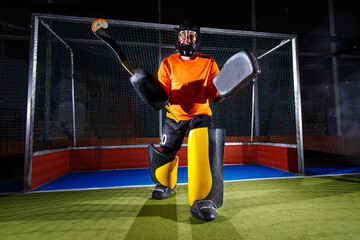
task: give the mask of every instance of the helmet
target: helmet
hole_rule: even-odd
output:
[[[193,56],[195,53],[199,51],[201,47],[200,34],[200,27],[193,23],[189,20],[185,20],[183,24],[182,24],[176,29],[177,31],[176,48],[182,56]]]

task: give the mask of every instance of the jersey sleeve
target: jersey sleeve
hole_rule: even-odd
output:
[[[162,61],[158,71],[158,80],[161,85],[168,95],[169,96],[170,91],[171,87],[170,72],[170,68],[167,60],[166,59]]]

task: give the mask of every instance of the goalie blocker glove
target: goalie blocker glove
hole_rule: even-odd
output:
[[[130,81],[135,90],[145,103],[157,111],[165,107],[169,101],[167,93],[165,92],[159,84],[156,78],[145,70],[141,68],[137,68],[135,73],[130,79]]]
[[[243,87],[246,84],[258,76],[261,72],[257,59],[253,52],[249,50],[243,50],[234,55],[228,59],[219,73],[213,80],[213,84],[218,91],[220,97],[224,98],[229,96],[233,94]]]

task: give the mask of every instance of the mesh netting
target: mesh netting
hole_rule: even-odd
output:
[[[63,19],[40,17],[38,34],[34,131],[34,151],[72,146],[75,142],[76,146],[158,143],[160,129],[165,117],[164,111],[160,114],[145,104],[135,92],[129,81],[129,74],[121,65],[109,47],[98,39],[91,31],[91,19]],[[251,131],[253,125],[254,141],[285,143],[296,143],[296,132],[291,41],[261,59],[260,64],[263,73],[258,78],[255,102],[257,108],[253,112],[253,85],[251,81],[234,95],[229,97],[220,103],[211,104],[216,127],[225,128],[227,135],[227,141],[250,141]],[[175,33],[174,26],[154,24],[156,25],[117,21],[109,21],[107,32],[121,47],[131,63],[136,67],[141,67],[155,75],[162,59],[175,53]],[[250,49],[258,56],[276,47],[284,39],[280,37],[272,37],[234,31],[203,29],[202,36],[202,52],[213,57],[221,69],[226,60],[234,54],[244,49]],[[252,112],[257,113],[253,118]]]

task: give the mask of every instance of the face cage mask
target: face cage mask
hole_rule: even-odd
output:
[[[200,48],[200,44],[199,37],[196,31],[186,29],[184,30],[180,30],[178,33],[177,44],[177,48],[179,51],[180,55],[189,57],[194,55]]]

